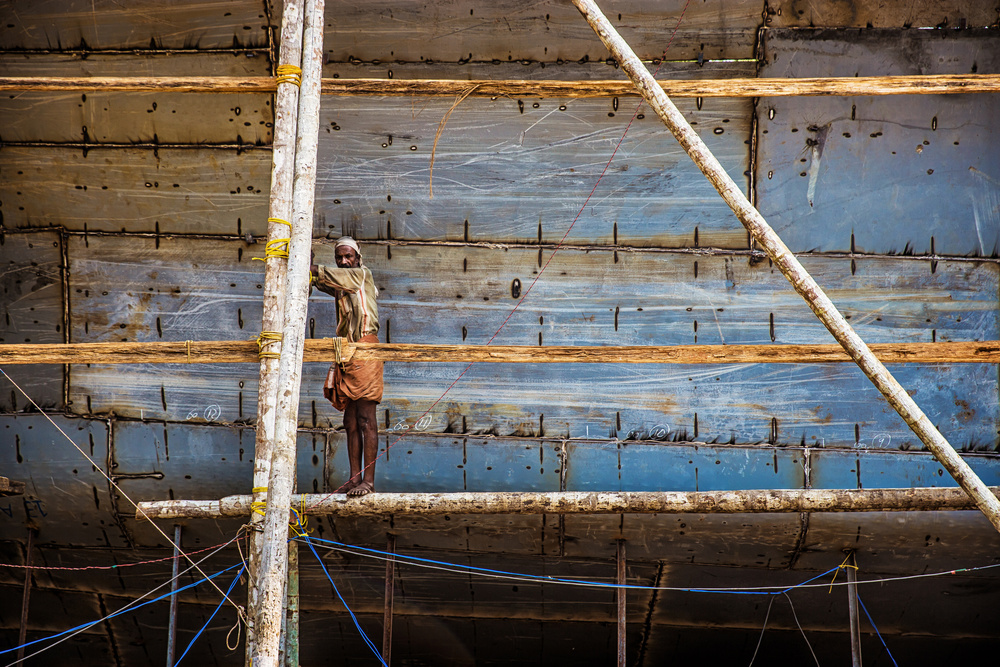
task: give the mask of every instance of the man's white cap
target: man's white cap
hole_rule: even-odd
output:
[[[343,236],[338,239],[335,244],[335,248],[342,246],[346,246],[351,248],[361,257],[360,249],[358,244],[352,237],[348,236]]]

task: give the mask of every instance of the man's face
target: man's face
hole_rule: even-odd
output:
[[[355,268],[359,266],[360,257],[354,249],[348,246],[338,246],[335,250],[336,263],[339,268]]]

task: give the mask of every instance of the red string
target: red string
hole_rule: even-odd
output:
[[[584,211],[606,173],[643,105],[644,101],[641,99],[595,184],[557,245],[513,308],[486,344],[490,345],[505,327],[511,318],[530,293],[556,254],[564,244],[566,239]],[[431,412],[445,397],[450,391],[476,363],[471,361],[435,401],[415,420],[415,424]],[[317,502],[318,503],[341,491],[348,484],[355,479],[360,479],[364,472],[401,440],[403,436],[399,436],[391,444],[387,444],[385,450],[355,475],[333,492]],[[687,0],[677,21],[666,46],[662,52],[661,61],[653,74],[654,78],[665,62],[665,58],[691,1]]]

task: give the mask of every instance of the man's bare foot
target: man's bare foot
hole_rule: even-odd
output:
[[[362,481],[355,485],[346,492],[349,497],[360,497],[368,494],[374,492],[374,485],[366,481]]]
[[[356,487],[360,484],[359,480],[355,478],[350,478],[338,489],[338,493],[348,494]]]

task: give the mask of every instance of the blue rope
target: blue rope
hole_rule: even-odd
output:
[[[103,622],[130,611],[134,611],[146,606],[170,597],[174,593],[171,592],[133,607],[127,606],[101,619],[87,623],[82,624],[51,636],[45,637],[25,643],[22,647],[27,647],[45,641],[58,638],[82,629],[86,629]],[[177,593],[197,586],[211,579],[213,579],[236,567],[241,564],[237,563],[206,578],[184,586],[177,589]],[[12,652],[18,650],[22,646],[16,646],[12,648],[0,651],[0,655]]]
[[[898,667],[898,665],[881,635],[870,614],[861,599],[859,595],[856,595],[858,601],[866,615],[871,625],[876,632],[887,653],[892,661],[894,666]]]
[[[195,635],[184,651],[174,664],[174,667],[180,664],[183,659],[197,640],[208,626],[214,618],[223,605],[227,600],[229,595],[247,567],[244,565],[240,570],[226,591],[226,596],[219,603],[206,622],[202,627]]]
[[[377,658],[383,667],[388,667],[377,648],[362,629],[358,620],[353,612],[347,604],[331,577],[324,562],[322,560],[312,544],[312,539],[307,536],[303,539],[307,545],[319,562],[324,573],[327,577],[337,596],[347,610],[361,636]]]
[[[451,563],[436,560],[390,553],[375,549],[341,543],[336,541],[310,537],[310,541],[320,542],[383,556],[392,556],[398,560],[457,568],[472,572],[479,572],[487,574],[525,578],[541,582],[576,584],[617,589],[621,588],[639,590],[649,590],[657,588],[640,585],[621,585],[614,583],[559,578],[550,576],[535,575],[471,566],[462,566]],[[706,589],[670,589],[679,591],[707,593],[758,595],[773,595],[782,594],[826,576],[838,570],[838,566],[800,583],[778,591],[726,591]]]

